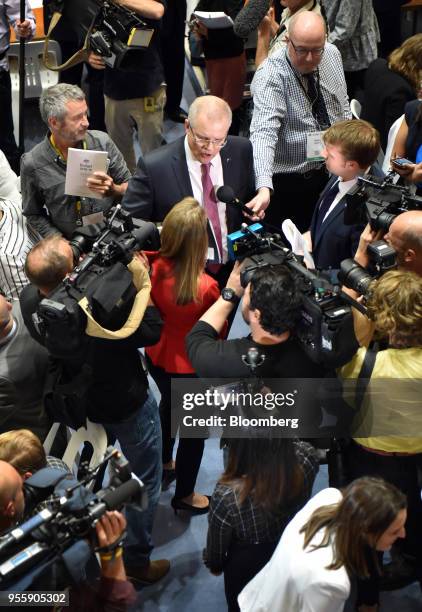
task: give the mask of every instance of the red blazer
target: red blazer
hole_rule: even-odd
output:
[[[175,279],[172,271],[173,265],[170,260],[153,253],[147,253],[149,259],[152,264],[152,275],[151,280],[152,284],[151,297],[155,305],[159,310],[164,323],[159,342],[153,346],[147,347],[146,352],[154,364],[170,373],[195,373],[188,358],[185,347],[185,338],[197,321],[220,296],[220,292],[217,282],[204,272],[201,276],[199,284],[199,301],[181,305],[176,304],[174,295]]]

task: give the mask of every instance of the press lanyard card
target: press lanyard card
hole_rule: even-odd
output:
[[[316,132],[311,132],[307,133],[307,137],[306,154],[307,161],[321,161],[325,159],[321,154],[324,147],[323,134],[325,133],[322,131],[318,131]]]

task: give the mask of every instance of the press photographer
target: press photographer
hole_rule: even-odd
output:
[[[139,347],[155,344],[159,340],[162,323],[158,312],[149,299],[150,282],[145,264],[138,256],[133,257],[123,278],[127,280],[127,273],[134,281],[126,286],[132,299],[123,299],[112,280],[114,271],[121,276],[126,267],[113,259],[116,250],[126,255],[124,246],[127,240],[136,251],[136,241],[124,234],[121,241],[116,237],[99,249],[101,258],[97,267],[92,268],[93,275],[98,277],[98,289],[108,308],[97,309],[97,313],[112,313],[105,332],[91,316],[90,306],[85,308],[89,321],[86,334],[81,333],[86,341],[78,359],[66,353],[52,352],[47,344],[51,361],[51,374],[50,387],[46,393],[46,402],[52,409],[81,423],[87,418],[104,426],[112,443],[117,438],[135,473],[145,483],[149,500],[148,509],[141,514],[128,510],[128,536],[125,546],[125,557],[129,575],[146,582],[154,582],[168,572],[169,564],[166,560],[149,562],[152,547],[151,536],[154,511],[159,497],[162,470],[160,453],[161,441],[160,425],[157,405],[148,388],[147,376],[140,360]],[[73,271],[73,252],[68,242],[55,234],[39,242],[29,253],[26,262],[26,271],[31,283],[21,294],[21,306],[24,320],[32,336],[43,345],[48,337],[39,325],[40,305],[45,297],[50,297],[65,285],[68,289],[66,293],[70,302],[62,303],[52,300],[54,308],[46,310],[50,315],[51,330],[62,329],[50,339],[62,350],[63,319],[73,321],[72,312],[78,311],[82,284],[74,283],[74,277],[79,278],[77,270]],[[113,307],[123,302],[125,316],[129,315],[128,305],[135,307],[140,299],[144,308],[143,319],[129,317],[124,335],[120,335],[122,312],[117,311],[117,327]],[[96,256],[95,248],[80,264],[81,269]],[[108,253],[116,265],[103,267]],[[137,291],[135,298],[132,286],[138,282]],[[76,318],[79,333],[81,320]],[[110,296],[116,301],[107,303]]]

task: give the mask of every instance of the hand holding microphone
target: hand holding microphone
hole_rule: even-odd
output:
[[[242,211],[244,215],[255,221],[262,220],[265,215],[264,209],[262,210],[254,210],[250,207],[246,205],[237,198],[232,188],[227,185],[216,188],[216,196],[219,200],[227,205],[231,205],[237,207]],[[259,196],[257,196],[250,202],[253,202]]]

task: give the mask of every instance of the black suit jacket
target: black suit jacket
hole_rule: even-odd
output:
[[[162,221],[171,208],[185,197],[193,195],[185,153],[184,136],[147,154],[144,159],[140,158],[135,173],[129,183],[127,191],[122,201],[123,208],[129,211],[133,217],[155,221]],[[243,202],[248,202],[255,194],[255,183],[252,147],[250,141],[244,137],[229,136],[227,143],[220,153],[222,164],[224,183],[232,188],[236,196]],[[244,220],[241,211],[232,206],[227,206],[226,215],[228,232],[237,231]],[[208,231],[211,246],[213,244],[212,232]]]
[[[331,268],[336,270],[340,268],[341,261],[354,256],[358,245],[360,236],[364,228],[365,224],[353,225],[344,225],[344,211],[346,207],[346,197],[342,198],[330,212],[322,226],[317,237],[316,234],[316,224],[319,206],[325,195],[339,178],[334,175],[329,181],[323,191],[315,207],[310,228],[312,244],[312,253],[315,263],[316,268],[322,270]]]
[[[365,76],[364,97],[362,109],[361,118],[368,121],[373,124],[380,133],[381,143],[381,147],[385,151],[387,143],[389,130],[394,121],[400,117],[404,112],[405,103],[416,98],[416,93],[412,84],[399,74],[389,69],[386,59],[378,58],[371,63],[368,68]]]

